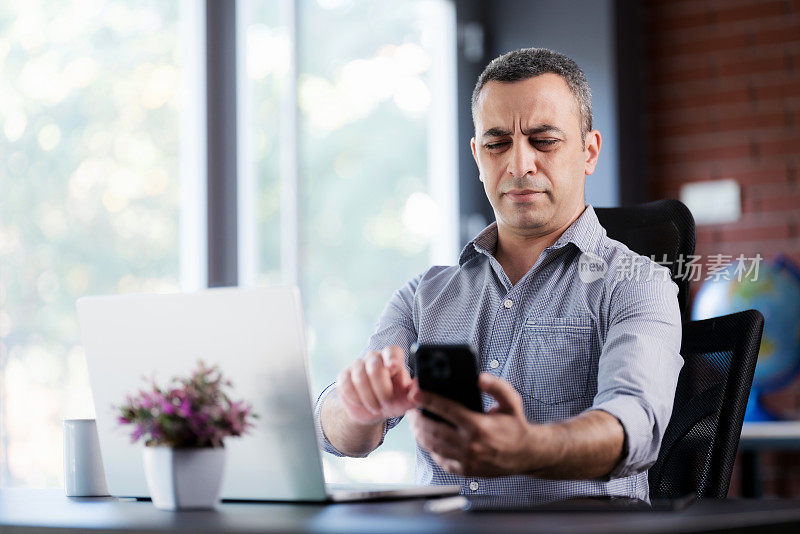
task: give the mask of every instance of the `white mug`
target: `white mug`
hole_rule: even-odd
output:
[[[108,496],[96,424],[94,419],[64,419],[63,424],[64,480],[65,494],[70,497],[89,496]]]

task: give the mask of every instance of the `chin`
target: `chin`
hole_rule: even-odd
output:
[[[535,215],[530,215],[520,216],[518,213],[514,216],[504,218],[510,226],[522,229],[535,229],[547,226],[551,221],[552,217],[548,217],[544,214],[538,213]]]

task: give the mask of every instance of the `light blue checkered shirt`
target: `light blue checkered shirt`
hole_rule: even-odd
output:
[[[413,279],[394,294],[384,310],[363,354],[396,343],[408,353],[413,343],[470,343],[478,355],[478,368],[509,381],[521,395],[528,421],[538,423],[560,421],[594,408],[614,415],[624,427],[626,455],[607,477],[589,480],[550,480],[524,475],[487,478],[454,476],[441,469],[424,450],[417,447],[416,478],[420,484],[460,484],[464,494],[505,494],[547,500],[586,495],[623,495],[649,500],[647,470],[654,462],[671,413],[678,375],[683,361],[680,355],[681,324],[676,287],[667,269],[629,250],[624,244],[608,238],[591,205],[580,216],[551,247],[546,247],[532,268],[513,286],[494,256],[498,236],[496,222],[486,228],[463,249],[457,266],[435,266]],[[317,428],[324,451],[341,456],[325,437],[318,420],[321,403],[336,384],[329,385],[314,405]],[[605,261],[606,272],[593,279],[589,264],[602,267]],[[387,421],[386,431],[398,424],[399,418]],[[484,393],[484,409],[493,401]]]

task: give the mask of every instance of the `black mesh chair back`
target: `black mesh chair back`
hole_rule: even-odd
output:
[[[671,269],[673,278],[679,289],[678,297],[681,314],[684,320],[689,319],[689,287],[690,277],[684,275],[686,267],[678,262],[678,257],[688,261],[690,255],[694,254],[696,240],[694,219],[688,208],[680,200],[666,199],[628,207],[594,208],[600,224],[605,228],[608,236],[623,243],[633,251],[641,255],[653,258]]]
[[[697,498],[726,498],[742,427],[744,414],[756,365],[764,322],[763,315],[754,309],[710,319],[683,322],[681,354],[684,359],[684,365],[679,376],[672,414],[663,439],[657,460],[648,473],[651,498],[677,498],[694,493]]]

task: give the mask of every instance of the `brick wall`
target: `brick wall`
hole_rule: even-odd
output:
[[[679,198],[681,184],[729,177],[739,182],[742,196],[742,217],[735,223],[698,227],[697,254],[761,255],[769,259],[782,252],[800,265],[800,0],[646,0],[643,5],[643,35],[645,74],[644,94],[648,160],[647,189],[648,198]],[[766,495],[800,495],[800,462],[800,455],[770,454],[762,457]],[[767,398],[768,405],[797,416],[800,405],[800,380]],[[731,493],[738,493],[738,481],[735,475]]]

